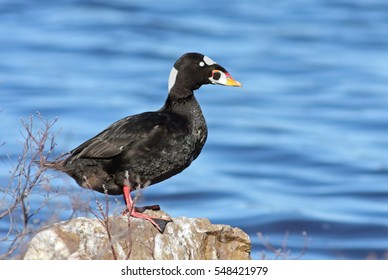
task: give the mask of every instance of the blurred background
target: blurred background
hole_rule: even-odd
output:
[[[228,224],[243,229],[251,237],[253,258],[276,257],[266,250],[265,244],[285,249],[289,258],[297,257],[301,251],[304,259],[350,259],[387,258],[388,238],[388,2],[383,0],[302,0],[284,1],[262,0],[214,1],[184,0],[180,1],[80,0],[0,0],[0,145],[0,184],[6,184],[11,168],[22,150],[21,119],[25,119],[39,111],[45,119],[59,118],[52,131],[56,136],[56,155],[74,148],[122,117],[161,108],[166,98],[168,75],[175,61],[184,53],[191,51],[204,53],[226,68],[232,76],[243,84],[243,88],[203,86],[196,94],[208,123],[209,137],[200,157],[181,174],[143,191],[142,204],[159,204],[170,216],[207,217],[214,223]],[[80,189],[68,176],[56,174],[53,183],[79,195],[87,201],[91,191]],[[70,203],[64,195],[50,201],[53,207],[59,208]],[[10,222],[3,218],[0,222],[0,235],[7,234]],[[50,205],[41,211],[40,221],[44,222],[51,212]],[[31,208],[37,207],[44,197],[36,196],[31,201]],[[58,220],[68,219],[70,213],[63,209]]]

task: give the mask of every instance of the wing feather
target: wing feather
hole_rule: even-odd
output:
[[[154,141],[160,137],[165,137],[168,131],[180,131],[185,132],[179,128],[185,129],[185,127],[183,119],[160,112],[147,112],[144,113],[124,118],[114,123],[106,129],[94,137],[88,140],[70,152],[71,156],[65,161],[70,161],[77,158],[110,158],[118,155],[129,146],[139,143],[145,143]]]

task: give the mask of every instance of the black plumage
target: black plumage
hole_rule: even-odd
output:
[[[123,194],[129,211],[133,217],[139,217],[130,200],[125,194],[133,190],[160,182],[184,170],[200,153],[207,137],[207,126],[200,107],[192,91],[205,84],[218,84],[232,86],[240,86],[240,83],[234,80],[223,67],[217,64],[208,57],[198,53],[187,53],[177,60],[170,74],[168,97],[163,107],[157,111],[143,113],[126,117],[114,123],[97,135],[68,153],[66,159],[45,163],[49,167],[62,171],[73,177],[80,186],[102,192],[106,190],[108,194],[116,195]]]

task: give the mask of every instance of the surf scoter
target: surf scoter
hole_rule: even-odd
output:
[[[147,219],[162,233],[168,220],[152,217],[143,213],[141,208],[134,207],[130,192],[162,181],[179,173],[190,165],[193,160],[199,155],[207,137],[207,126],[200,107],[193,92],[205,84],[215,84],[229,86],[242,86],[239,82],[233,79],[225,69],[207,56],[197,53],[186,53],[177,60],[170,74],[168,84],[168,97],[163,107],[156,111],[143,113],[126,117],[114,123],[97,135],[66,154],[58,160],[53,162],[47,162],[45,166],[67,173],[82,187],[113,195],[123,194],[128,213],[133,217]],[[154,206],[150,209],[158,209],[158,206]]]

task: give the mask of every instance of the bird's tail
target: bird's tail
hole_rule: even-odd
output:
[[[62,156],[53,161],[47,161],[42,159],[39,161],[35,161],[36,164],[42,167],[50,169],[54,169],[60,171],[64,171],[64,172],[68,171],[68,169],[65,165],[66,161],[67,160],[62,158],[64,157]]]
[[[60,160],[62,161],[47,161],[41,164],[40,165],[47,168],[52,169],[59,170],[63,170],[64,168],[64,160]]]

